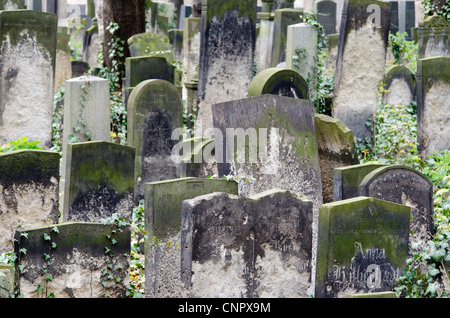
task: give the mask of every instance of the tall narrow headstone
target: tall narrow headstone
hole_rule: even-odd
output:
[[[448,97],[450,94],[450,80],[448,75],[450,74],[450,57],[435,57],[423,59],[418,61],[417,100],[417,114],[418,128],[417,133],[419,154],[424,157],[431,155],[437,151],[442,151],[449,148],[450,140],[450,118],[448,110],[450,106],[450,101]]]
[[[271,56],[273,39],[274,25],[274,15],[273,10],[274,0],[270,0],[268,1],[263,1],[262,8],[262,12],[258,12],[257,17],[259,19],[260,23],[259,33],[257,45],[257,73],[259,73],[271,66]]]
[[[332,34],[336,33],[337,29],[337,5],[335,1],[327,0],[323,0],[321,1],[316,1],[315,3],[317,14],[317,21],[323,26],[325,34]]]
[[[68,144],[65,180],[63,219],[66,222],[99,222],[116,214],[120,217],[131,219],[131,215],[134,204],[134,175],[135,149],[131,147],[102,141]]]
[[[178,128],[182,128],[183,120],[183,105],[180,94],[175,86],[167,81],[155,79],[142,82],[134,89],[129,98],[128,103],[128,144],[136,148],[135,179],[135,200],[138,201],[144,198],[144,183],[174,179],[180,177],[180,168],[179,163],[175,163],[171,158],[172,150],[177,141],[172,140],[172,131]]]
[[[59,89],[63,85],[65,84],[65,81],[72,78],[71,50],[70,45],[70,35],[67,28],[60,27],[62,28],[58,28],[57,38],[57,42],[55,72],[55,90]]]
[[[319,227],[319,237],[317,251],[315,298],[339,298],[350,294],[373,293],[391,291],[397,284],[397,279],[406,267],[406,260],[408,256],[410,207],[373,198],[359,197],[323,205],[320,210]]]
[[[35,227],[58,223],[60,154],[56,152],[52,152],[36,150],[22,150],[0,155],[0,191],[2,194],[0,197],[0,234],[0,253],[12,252],[14,231],[18,228]]]
[[[212,128],[212,114],[211,107],[215,103],[245,98],[251,81],[253,77],[254,55],[256,35],[256,2],[252,0],[210,0],[202,2],[202,26],[199,73],[198,78],[198,114],[196,124],[196,129]]]
[[[180,179],[149,183],[145,184],[145,225],[148,238],[146,242],[146,297],[150,298],[181,297],[186,296],[186,292],[180,278],[181,252],[182,248],[181,243],[182,201],[215,192],[223,192],[237,195],[238,191],[237,183],[233,181],[230,182],[222,179],[180,178]]]
[[[56,47],[57,15],[27,10],[19,10],[15,11],[0,11],[0,18],[0,77],[0,143],[5,144],[10,141],[29,136],[29,140],[40,141],[44,149],[50,149],[52,141],[52,127],[54,80]]]
[[[224,193],[216,193],[198,197],[183,202],[181,278],[192,298],[307,298],[311,287],[312,223],[312,202],[286,191],[271,190],[249,198],[245,198]]]
[[[333,116],[342,120],[353,132],[356,138],[363,139],[371,135],[366,123],[375,110],[378,93],[378,87],[384,76],[385,65],[391,9],[391,5],[387,3],[378,1],[366,1],[350,0],[345,2],[343,12],[340,34],[338,57],[336,70],[333,109]]]

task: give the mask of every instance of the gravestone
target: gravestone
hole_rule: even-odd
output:
[[[70,47],[70,35],[67,28],[58,28],[57,39],[56,57],[55,68],[55,90],[59,89],[63,85],[65,84],[65,81],[72,78],[71,48]]]
[[[257,52],[257,74],[268,68],[270,68],[271,62],[271,56],[273,39],[274,25],[274,14],[272,11],[273,1],[265,1],[262,5],[262,12],[258,12],[257,17],[260,21],[259,26],[260,24],[257,46],[256,48]]]
[[[89,70],[89,66],[90,67],[88,63],[83,61],[77,61],[75,60],[71,62],[71,64],[72,74],[73,78],[79,78],[77,77],[87,76]]]
[[[158,52],[158,56],[164,57],[171,61],[174,59],[170,42],[168,37],[164,35],[147,32],[134,35],[129,38],[127,42],[129,46],[131,57],[150,56],[154,56]]]
[[[353,132],[355,138],[362,139],[370,136],[370,131],[366,126],[369,117],[373,115],[376,108],[379,84],[384,79],[386,59],[386,51],[388,44],[389,25],[391,10],[391,4],[378,1],[366,1],[350,0],[345,2],[342,16],[337,63],[335,75],[335,82],[333,108],[333,117],[341,119]]]
[[[174,57],[174,61],[182,62],[183,52],[183,40],[184,34],[183,36],[184,30],[182,29],[173,29],[168,31],[168,36],[171,44],[172,50]]]
[[[229,182],[222,179],[182,178],[178,179],[145,184],[145,216],[146,231],[149,237],[146,242],[146,297],[151,298],[182,297],[186,296],[180,277],[181,251],[181,209],[182,201],[213,192],[223,192],[233,194],[239,193],[237,183],[233,181]]]
[[[116,214],[120,217],[131,219],[131,215],[134,204],[134,172],[135,148],[103,141],[72,144],[68,144],[65,180],[63,218],[65,222],[99,222]]]
[[[0,11],[0,53],[2,57],[0,61],[0,143],[5,144],[10,141],[29,136],[30,141],[40,141],[44,149],[50,149],[52,141],[52,127],[54,80],[56,47],[57,15],[27,10],[19,10],[15,11]]]
[[[289,97],[299,99],[309,99],[309,94],[308,85],[305,79],[297,72],[291,69],[273,68],[268,68],[256,75],[249,86],[248,97],[254,97],[268,94]]]
[[[318,149],[322,182],[322,191],[324,203],[328,203],[333,202],[334,196],[333,192],[334,188],[333,177],[334,168],[339,168],[359,164],[356,148],[353,135],[350,129],[343,124],[339,119],[320,114],[315,114],[315,121]]]
[[[373,198],[359,197],[323,205],[320,210],[319,225],[319,237],[317,251],[315,298],[340,298],[348,294],[374,293],[392,291],[397,284],[397,279],[406,267],[406,260],[408,256],[410,207]]]
[[[10,297],[14,294],[14,279],[15,275],[14,270],[14,266],[1,263],[0,264],[0,299],[12,298]]]
[[[131,242],[130,240],[131,234],[129,227],[118,227],[110,224],[82,223],[69,223],[65,224],[54,225],[27,230],[18,230],[15,235],[15,251],[17,255],[16,266],[16,292],[26,298],[45,298],[53,296],[57,298],[125,298],[128,291],[129,275],[129,258]]]
[[[419,21],[418,34],[418,45],[419,49],[418,54],[418,59],[442,56],[450,56],[450,22],[443,17],[438,15],[433,15],[420,22]]]
[[[416,81],[415,74],[411,70],[404,66],[396,65],[389,68],[383,82],[384,89],[386,90],[384,97],[384,102],[392,106],[399,105],[403,105],[407,106],[411,104],[415,100],[416,94]]]
[[[336,67],[338,51],[339,38],[339,34],[330,34],[328,35],[327,36],[327,46],[326,50],[327,56],[325,62],[325,66],[326,70],[329,70],[333,76],[336,68]]]
[[[390,32],[395,35],[398,31],[399,33],[399,2],[397,1],[386,1],[391,4],[391,11],[390,28]]]
[[[11,11],[25,9],[25,5],[24,5],[23,1],[19,0],[0,0],[0,11],[4,11],[3,10],[7,11]]]
[[[211,108],[213,104],[247,97],[248,88],[253,77],[254,57],[256,34],[256,2],[252,0],[210,0],[202,2],[202,23],[200,57],[198,81],[198,113],[195,128],[204,130],[213,127],[212,120],[212,112]]]
[[[450,117],[448,111],[450,104],[450,100],[446,97],[450,96],[450,80],[448,74],[450,74],[450,57],[436,57],[418,60],[417,98],[417,119],[418,127],[417,131],[418,147],[418,151],[421,156],[425,158],[435,152],[449,149],[450,139]]]
[[[364,164],[359,164],[343,167],[337,167],[333,169],[333,197],[335,202],[356,197],[358,196],[358,188],[363,179],[371,172],[386,165],[375,163],[368,163]]]
[[[433,203],[433,185],[429,179],[417,171],[411,168],[402,166],[385,166],[377,169],[369,173],[361,182],[358,188],[358,195],[371,197],[408,206],[411,208],[411,222],[410,227],[411,231],[410,244],[422,242],[424,244],[431,239],[434,233],[434,225],[433,216],[434,212]]]
[[[336,2],[329,0],[322,0],[315,3],[317,14],[317,20],[323,27],[324,32],[326,35],[331,34],[335,34],[337,30],[337,6]]]
[[[144,183],[174,179],[180,177],[180,168],[179,164],[174,162],[171,157],[172,150],[177,141],[171,139],[173,130],[182,127],[183,120],[182,116],[183,112],[183,104],[179,93],[176,87],[172,84],[164,80],[155,79],[142,82],[134,89],[129,98],[128,103],[128,144],[136,148],[135,177],[135,201],[137,202],[143,198],[144,194]]]
[[[215,159],[215,138],[199,137],[194,137],[189,139],[185,139],[183,143],[183,148],[185,143],[189,143],[191,144],[182,157],[181,171],[180,176],[183,177],[190,177],[207,178],[218,174],[217,167],[217,163]]]
[[[182,205],[182,243],[181,278],[192,298],[308,298],[311,285],[312,223],[312,202],[286,191],[273,190],[248,198],[222,193],[215,193],[184,201]]]
[[[309,95],[311,98],[315,98],[317,94],[317,75],[318,71],[317,67],[318,55],[318,31],[316,27],[306,23],[300,23],[288,26],[286,50],[286,68],[295,70],[297,72],[305,79],[308,84],[309,90]]]
[[[399,0],[394,1],[385,1],[392,5],[391,18],[391,23],[390,31],[392,34],[401,33],[407,33],[406,40],[411,41],[413,37],[411,29],[415,27],[416,16],[415,11],[415,1]]]
[[[287,34],[289,25],[297,24],[303,21],[301,16],[304,11],[300,9],[287,8],[283,9],[275,10],[274,25],[273,37],[271,57],[271,62],[270,66],[275,67],[281,63],[286,62],[286,56]]]
[[[2,194],[0,197],[0,233],[2,233],[0,243],[0,254],[13,251],[12,238],[13,240],[14,232],[18,227],[26,227],[31,226],[35,227],[58,223],[59,187],[59,171],[60,155],[54,152],[35,150],[22,150],[0,155],[0,189]]]
[[[392,292],[388,291],[386,292],[373,293],[363,294],[348,295],[341,297],[343,298],[352,299],[350,298],[364,299],[371,298],[375,298],[390,299],[390,298],[394,299],[398,298],[396,292]]]

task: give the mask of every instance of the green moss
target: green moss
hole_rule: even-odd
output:
[[[428,90],[437,82],[443,82],[450,85],[450,57],[434,57],[421,60],[422,66],[422,75],[423,79],[424,91]]]
[[[203,0],[202,6],[207,6],[207,18],[209,22],[215,17],[220,20],[226,12],[233,11],[237,11],[239,18],[249,18],[253,25],[256,21],[256,2],[251,0]]]

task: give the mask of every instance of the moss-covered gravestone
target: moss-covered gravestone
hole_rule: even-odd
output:
[[[434,212],[433,203],[433,185],[429,179],[414,169],[408,167],[406,166],[391,166],[381,167],[367,174],[361,182],[358,188],[358,194],[361,196],[373,197],[387,201],[405,205],[411,207],[411,233],[410,244],[421,242],[423,244],[431,239],[434,233],[434,223],[433,216]]]
[[[47,298],[51,297],[60,298],[125,298],[128,292],[129,274],[129,260],[131,241],[130,227],[120,227],[111,224],[81,223],[66,223],[63,224],[17,231],[15,235],[15,252],[17,256],[15,267],[15,290],[17,295],[21,295],[25,298]]]
[[[416,76],[411,70],[404,66],[397,65],[392,67],[388,70],[383,82],[383,87],[385,91],[384,98],[384,102],[392,106],[399,105],[403,105],[407,106],[411,104],[415,100],[416,96]]]
[[[181,282],[180,278],[181,246],[181,205],[183,200],[194,198],[198,196],[215,192],[223,192],[237,195],[238,191],[237,183],[233,181],[229,182],[222,179],[181,178],[179,179],[145,184],[145,225],[148,238],[146,242],[146,297],[150,298],[183,297],[187,295]]]
[[[379,86],[385,75],[386,53],[388,45],[388,36],[390,24],[391,4],[374,0],[350,0],[345,2],[342,16],[337,63],[335,75],[335,83],[333,107],[333,117],[341,119],[352,131],[355,137],[363,139],[370,136],[370,129],[365,125],[369,118],[375,112]]]
[[[320,164],[320,168],[322,179],[322,191],[324,203],[333,202],[334,197],[333,192],[334,192],[333,175],[334,168],[340,168],[357,164],[359,164],[353,134],[349,128],[338,119],[320,114],[315,114],[315,122],[318,146]]]
[[[424,21],[419,22],[418,33],[418,39],[419,53],[418,57],[419,59],[435,57],[442,56],[450,56],[450,22],[442,16],[438,15],[428,16]]]
[[[0,114],[0,143],[5,144],[10,141],[25,137],[33,141],[40,141],[44,149],[50,149],[52,141],[52,132],[54,80],[56,46],[57,16],[53,14],[27,10],[18,10],[16,11],[0,11],[0,18]]]
[[[418,61],[417,106],[417,119],[418,125],[417,129],[418,149],[420,155],[425,158],[435,152],[442,151],[450,148],[450,116],[449,112],[450,104],[450,99],[447,97],[450,96],[450,57],[435,57],[423,59]]]
[[[312,232],[312,202],[287,191],[271,190],[249,198],[245,198],[224,193],[214,193],[183,201],[182,208],[182,280],[191,298],[305,298],[310,295],[311,279]]]
[[[365,164],[359,164],[348,166],[341,167],[337,167],[333,169],[333,199],[335,202],[338,201],[356,197],[359,195],[358,188],[363,179],[372,171],[384,166],[383,164],[371,163]]]
[[[304,78],[297,72],[291,69],[273,68],[268,68],[257,74],[252,81],[249,87],[248,97],[253,97],[268,94],[289,97],[300,99],[309,99],[309,93],[308,84]]]
[[[13,249],[13,238],[14,232],[17,228],[33,226],[34,227],[58,223],[59,189],[59,176],[60,154],[56,152],[52,152],[36,150],[22,150],[0,155],[0,253],[11,252]]]
[[[405,268],[408,255],[410,214],[410,207],[373,198],[359,197],[323,205],[320,210],[319,227],[319,237],[317,251],[315,298],[339,298],[350,294],[373,293],[391,291],[397,284],[397,279]]]
[[[144,183],[151,182],[174,179],[180,177],[180,165],[172,160],[172,151],[178,140],[172,140],[172,132],[176,129],[183,127],[183,105],[180,94],[174,85],[164,80],[148,80],[141,83],[134,89],[129,98],[128,103],[128,144],[136,148],[135,179],[135,200],[138,201],[144,198]]]
[[[128,39],[128,43],[130,51],[132,57],[149,56],[159,56],[164,57],[171,62],[174,58],[172,52],[172,48],[168,37],[164,35],[160,34],[146,32],[134,35]]]
[[[135,149],[132,147],[102,141],[68,144],[64,199],[63,218],[65,222],[99,222],[116,214],[120,217],[131,219],[131,215],[134,204],[134,177]]]
[[[252,0],[203,0],[202,5],[202,22],[198,85],[198,114],[196,124],[196,129],[205,129],[213,127],[211,108],[213,104],[247,97],[248,88],[253,78],[254,55],[256,34],[256,2]]]

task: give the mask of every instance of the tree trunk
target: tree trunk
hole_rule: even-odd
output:
[[[104,64],[110,71],[113,67],[112,59],[118,61],[119,65],[118,69],[119,73],[119,85],[121,85],[125,70],[125,58],[130,57],[130,53],[127,41],[132,35],[145,32],[145,23],[146,19],[145,4],[146,0],[103,0],[103,10],[102,15],[104,31],[103,38],[103,46]],[[115,56],[111,58],[109,55],[111,46],[111,35],[107,29],[111,22],[114,22],[118,24],[119,28],[115,35],[117,37],[123,42],[123,52],[124,56]]]

